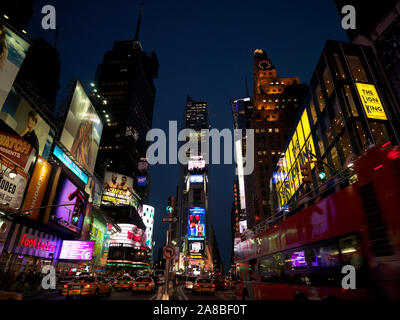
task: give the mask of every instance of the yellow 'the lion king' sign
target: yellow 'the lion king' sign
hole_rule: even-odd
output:
[[[374,85],[361,83],[356,83],[357,89],[365,111],[367,117],[372,119],[387,120],[387,117],[385,113],[384,109]]]

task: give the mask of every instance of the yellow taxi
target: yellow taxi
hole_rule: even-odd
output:
[[[72,281],[64,285],[62,291],[62,295],[67,297],[67,299],[71,299],[75,296],[81,296],[97,297],[101,295],[105,295],[107,296],[111,295],[112,286],[106,279],[100,276],[94,275],[84,276],[77,277]]]
[[[133,282],[132,287],[132,291],[133,293],[138,292],[155,292],[156,288],[155,282],[154,282],[153,278],[149,277],[139,277]]]
[[[114,288],[118,290],[125,289],[130,289],[134,280],[132,277],[128,276],[121,276],[114,281],[113,286]]]
[[[215,294],[215,284],[214,284],[212,279],[206,278],[199,278],[194,282],[192,290],[193,293],[204,293]]]

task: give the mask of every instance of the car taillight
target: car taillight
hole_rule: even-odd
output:
[[[215,287],[215,284],[212,284],[212,287]]]
[[[67,288],[68,288],[68,285],[65,285],[62,287]]]
[[[117,284],[119,282],[116,281],[113,283]]]
[[[83,287],[87,288],[91,288],[91,284],[87,284]]]
[[[134,282],[133,281],[132,286],[136,286],[136,283]]]
[[[196,284],[196,287],[200,287],[200,285],[198,284]]]

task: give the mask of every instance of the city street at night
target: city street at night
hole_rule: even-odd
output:
[[[111,1],[0,0],[0,307],[14,315],[24,312],[83,318],[80,307],[94,317],[117,319],[125,315],[147,319],[250,319],[285,316],[297,319],[300,313],[320,317],[350,308],[357,318],[374,306],[386,315],[391,303],[400,301],[400,0],[370,1],[352,0],[208,1],[115,0]],[[14,302],[28,305],[16,309]]]

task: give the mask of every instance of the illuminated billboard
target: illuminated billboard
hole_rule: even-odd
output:
[[[69,151],[76,160],[78,162],[91,174],[93,173],[103,128],[103,125],[95,109],[79,81],[77,81],[61,137],[60,141]]]
[[[154,207],[144,204],[143,203],[142,210],[139,210],[139,214],[142,219],[143,222],[146,227],[145,234],[146,232],[146,246],[151,248],[152,244],[153,233],[154,223]]]
[[[13,87],[4,103],[4,104],[0,109],[0,118],[22,138],[30,144],[35,149],[37,154],[41,156],[45,159],[47,159],[51,151],[51,149],[55,132],[47,123],[43,118],[38,115],[38,114],[21,94]]]
[[[92,259],[93,252],[95,241],[80,241],[70,240],[72,241],[63,240],[61,251],[59,259],[64,260],[83,260],[87,261]]]
[[[56,191],[56,195],[53,202],[56,207],[53,207],[50,213],[49,222],[56,224],[76,233],[80,233],[84,219],[86,203],[86,196],[76,185],[63,175],[60,175]]]
[[[145,187],[147,183],[147,177],[145,176],[138,176],[137,180],[139,188],[140,187]]]
[[[188,241],[188,245],[189,253],[192,255],[201,255],[204,251],[204,241]]]
[[[198,170],[205,168],[205,160],[189,160],[188,163],[188,169],[189,171]]]
[[[105,175],[102,197],[102,204],[115,206],[116,205],[132,205],[133,195],[136,195],[136,193],[132,186],[133,186],[133,178],[117,173],[108,171]]]
[[[24,60],[30,44],[21,37],[8,28],[2,23],[0,21],[0,108],[2,107],[12,87],[14,81]],[[1,114],[0,117],[3,121],[5,115]]]
[[[55,147],[53,153],[65,166],[69,169],[79,178],[83,181],[85,185],[88,183],[88,176],[80,169],[78,165],[76,165],[74,161],[67,156],[61,149],[59,146],[55,145]]]
[[[204,179],[203,175],[190,175],[190,183],[203,183]]]
[[[145,231],[132,224],[117,224],[121,230],[121,232],[116,233],[111,236],[109,242],[109,247],[125,247],[140,248],[146,246],[146,236]]]
[[[0,204],[4,204],[6,208],[19,209],[22,203],[29,176],[28,175],[29,170],[34,161],[36,150],[27,142],[21,137],[3,132],[0,132],[0,162],[3,173],[0,179]],[[17,174],[14,178],[10,177],[9,173],[13,171]]]
[[[203,207],[190,207],[189,209],[188,230],[188,239],[191,240],[204,240],[205,234],[205,208]]]
[[[376,89],[374,85],[361,83],[356,83],[356,86],[367,117],[372,119],[387,120],[387,116],[386,115],[382,104]]]
[[[309,121],[306,110],[304,110],[301,117],[297,123],[296,128],[291,138],[290,142],[278,164],[278,168],[276,172],[273,176],[275,182],[280,207],[282,207],[288,203],[291,198],[301,185],[303,178],[300,169],[300,165],[305,163],[310,158],[310,153],[315,154],[315,149]],[[311,168],[314,168],[314,163],[311,163]]]

